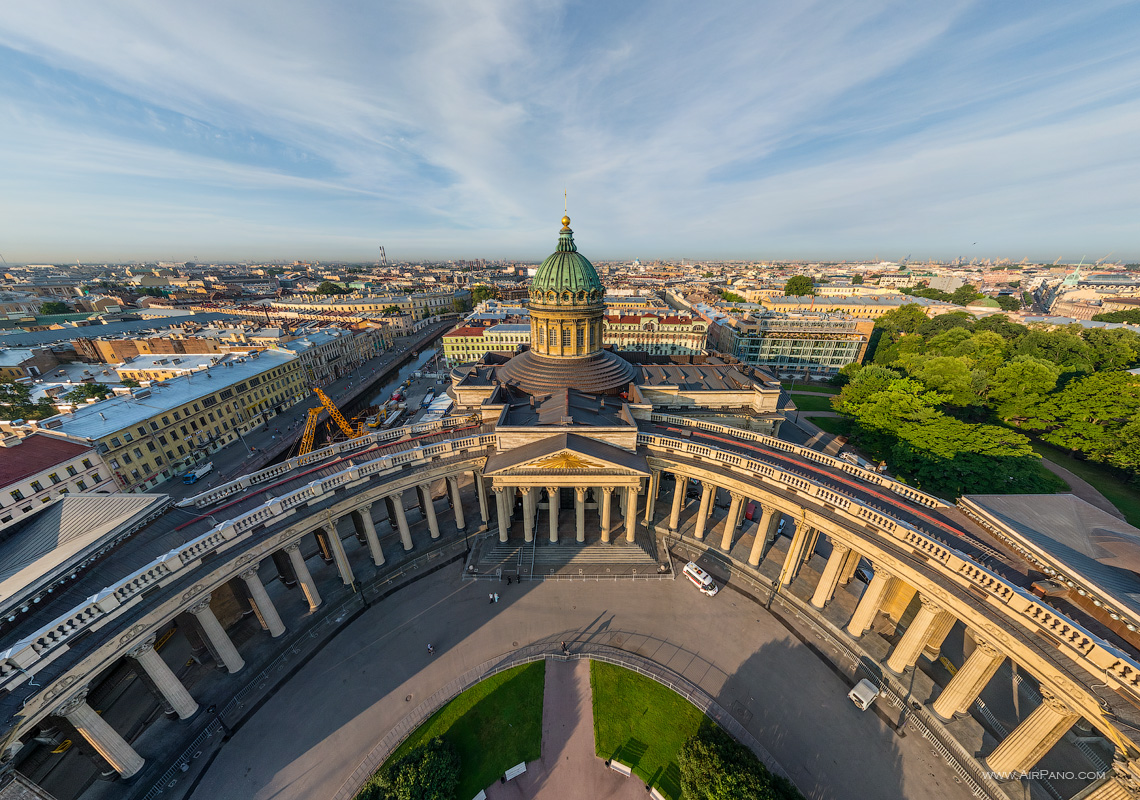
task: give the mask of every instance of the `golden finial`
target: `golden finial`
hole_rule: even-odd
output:
[[[564,216],[561,221],[564,228],[569,226],[570,222],[570,218],[568,216]]]
[[[567,192],[564,187],[564,216],[561,221],[564,229],[568,229],[570,222],[570,218],[566,215],[568,212],[568,207]]]

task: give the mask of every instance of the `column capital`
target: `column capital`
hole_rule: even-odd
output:
[[[603,492],[604,492],[606,496],[610,496],[615,491],[616,487],[612,486],[606,486],[601,488]]]
[[[299,551],[300,543],[295,541],[287,545],[285,545],[283,549],[288,552]]]
[[[206,594],[201,601],[191,606],[187,610],[192,614],[197,615],[209,610],[211,595]]]
[[[737,502],[742,502],[747,499],[743,493],[732,491],[730,491],[730,497],[732,501]]]
[[[925,595],[920,593],[919,599],[922,609],[934,614],[941,613],[944,609],[935,601],[931,598]]]
[[[360,505],[355,510],[361,513],[366,513],[370,512],[374,502],[369,502]]]
[[[975,634],[971,631],[972,637],[975,643],[975,649],[981,651],[987,656],[992,658],[1000,655],[1004,655],[1000,649],[990,641],[979,635]]]
[[[493,486],[492,491],[500,495],[506,492],[508,487],[502,486]]]
[[[1043,700],[1042,704],[1047,706],[1052,710],[1060,714],[1069,715],[1074,713],[1070,707],[1065,702],[1058,698],[1054,692],[1047,687],[1042,685],[1039,690]]]
[[[131,658],[137,658],[147,651],[152,650],[157,638],[156,634],[152,634],[138,643],[127,652],[127,656]]]
[[[553,493],[558,491],[560,487],[554,486],[547,486],[546,489],[549,493],[553,494]]]
[[[525,497],[530,495],[535,488],[530,486],[520,486],[519,489],[520,493]]]
[[[85,686],[65,700],[57,707],[53,713],[57,715],[67,717],[85,703],[90,690],[90,686]]]
[[[242,579],[247,581],[258,575],[259,564],[255,564],[239,574]]]
[[[575,496],[578,501],[584,501],[587,488],[585,487],[575,487]]]

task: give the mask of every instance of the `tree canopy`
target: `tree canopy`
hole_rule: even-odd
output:
[[[56,415],[57,411],[51,401],[45,398],[33,403],[31,397],[31,388],[24,384],[17,383],[10,379],[0,379],[0,418],[7,420],[23,419],[36,420]]]
[[[81,403],[87,399],[102,399],[112,394],[112,390],[104,384],[98,383],[82,383],[74,389],[70,391],[65,395],[65,399],[72,403]]]
[[[682,792],[685,800],[802,800],[802,796],[790,782],[771,773],[750,750],[735,741],[719,727],[706,726],[685,742],[677,757],[680,772]]]
[[[473,303],[477,304],[488,299],[499,299],[499,292],[498,288],[492,285],[484,284],[477,284],[471,288],[471,298]]]
[[[324,296],[330,296],[350,294],[350,290],[342,287],[335,283],[326,280],[321,283],[316,290],[316,294]]]
[[[727,302],[736,303],[743,303],[747,300],[742,296],[730,291],[723,291],[721,294],[721,298]]]
[[[382,770],[368,782],[356,796],[356,800],[454,800],[459,781],[460,759],[453,745],[442,737],[436,737],[425,744],[415,748],[391,764],[386,764]]]
[[[54,315],[71,313],[72,309],[65,303],[57,301],[48,301],[41,304],[39,311],[40,315]]]
[[[1115,323],[1125,323],[1140,324],[1140,309],[1130,309],[1119,311],[1102,313],[1093,316],[1091,320],[1095,321]]]
[[[798,275],[790,278],[785,282],[784,293],[785,296],[794,296],[815,295],[815,286],[813,280],[808,276]]]

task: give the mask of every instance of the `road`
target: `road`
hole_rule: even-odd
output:
[[[486,582],[463,583],[452,569],[444,569],[382,600],[351,623],[244,724],[223,748],[196,789],[193,798],[286,800],[330,797],[379,739],[424,698],[471,668],[521,646],[560,641],[605,643],[650,658],[695,682],[735,714],[789,772],[808,798],[966,798],[971,796],[927,743],[917,736],[899,737],[878,715],[858,711],[846,698],[848,685],[775,617],[748,599],[730,590],[708,599],[682,581],[593,583],[535,582],[500,589],[501,603],[488,604]],[[565,786],[562,797],[585,797],[577,786]],[[425,652],[429,640],[437,647],[434,659]]]

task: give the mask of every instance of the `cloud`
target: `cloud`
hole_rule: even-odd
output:
[[[1137,166],[1134,148],[1140,61],[1128,36],[1138,13],[1128,4],[1044,4],[1012,12],[981,3],[734,4],[703,8],[681,3],[593,4],[513,0],[317,6],[295,2],[26,4],[8,9],[0,23],[8,81],[0,89],[0,162],[9,227],[0,246],[10,260],[111,253],[124,257],[154,246],[187,247],[203,258],[252,253],[268,244],[285,256],[370,258],[377,240],[406,255],[541,256],[552,244],[562,188],[567,186],[579,239],[592,256],[857,256],[895,249],[954,256],[963,238],[984,236],[994,256],[1046,249],[1140,251],[1126,220]],[[130,218],[147,207],[145,232]]]

